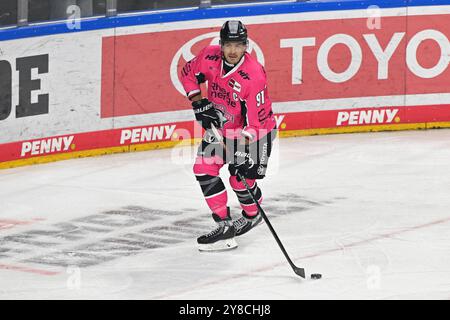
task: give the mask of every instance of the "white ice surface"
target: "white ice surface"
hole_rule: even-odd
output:
[[[263,207],[294,262],[305,268],[308,278],[311,273],[323,273],[322,280],[303,279],[295,276],[265,224],[237,239],[239,247],[228,252],[200,253],[196,248],[196,237],[202,232],[210,232],[213,222],[191,170],[195,148],[188,147],[79,159],[0,171],[0,299],[328,299],[450,299],[450,130],[432,130],[304,137],[277,140],[267,177],[259,183],[264,195]],[[74,221],[89,216],[115,218],[111,211],[130,210],[130,206],[143,209],[146,216],[156,212],[154,220],[134,220],[136,225],[120,226],[104,225],[101,219],[97,223]],[[77,257],[83,253],[108,259],[89,266],[77,265]],[[225,167],[221,173],[227,186],[229,202],[235,216],[239,214],[236,197],[228,186],[228,172]],[[141,242],[131,243],[129,235],[147,239],[150,245],[162,237],[168,241],[158,248],[143,247]],[[39,230],[50,231],[63,223],[72,223],[75,229],[51,235],[39,234]],[[166,237],[143,231],[153,228],[163,228],[175,225],[179,228]],[[33,258],[43,257],[50,261],[58,261],[55,256],[63,259],[53,264],[32,262]],[[81,226],[104,228],[104,232],[80,231]],[[187,224],[191,219],[198,225],[193,227]]]

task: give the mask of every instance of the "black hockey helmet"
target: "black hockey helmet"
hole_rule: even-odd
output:
[[[246,44],[247,44],[248,40],[247,35],[247,30],[245,26],[241,21],[235,20],[229,20],[224,23],[220,32],[220,42],[222,46],[226,41],[231,41],[242,42]]]

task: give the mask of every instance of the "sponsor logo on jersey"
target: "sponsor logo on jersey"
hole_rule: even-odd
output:
[[[250,80],[250,78],[248,74],[249,73],[244,72],[243,70],[239,70],[238,73],[242,78],[246,80]]]
[[[73,135],[69,136],[54,138],[43,139],[34,141],[28,141],[22,143],[21,153],[21,157],[29,155],[37,155],[50,154],[63,151],[68,151],[71,146],[74,139]],[[74,145],[71,147],[74,148]]]
[[[231,96],[230,92],[225,89],[215,82],[213,82],[210,86],[209,88],[211,97],[214,98],[221,99],[226,102],[228,106],[236,107],[236,102]]]
[[[266,167],[265,167],[261,165],[260,165],[257,170],[258,175],[262,175],[261,176],[265,175],[266,171]]]
[[[268,158],[267,159],[268,153],[268,142],[265,142],[262,147],[262,153],[260,159],[260,163],[261,163],[265,164]],[[268,138],[267,136],[262,139],[266,139]]]
[[[220,57],[219,55],[207,55],[205,58],[206,60],[217,61],[221,58]]]
[[[399,120],[399,118],[395,118],[399,110],[400,109],[383,109],[381,110],[377,109],[372,110],[364,110],[346,111],[338,112],[336,126],[351,125],[376,124],[380,124],[391,123],[395,120]]]

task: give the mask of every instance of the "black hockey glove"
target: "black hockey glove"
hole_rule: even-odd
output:
[[[194,101],[192,104],[194,111],[196,119],[205,130],[211,129],[211,124],[214,124],[215,128],[220,128],[222,122],[220,118],[218,113],[211,102],[208,99],[204,98],[198,101]]]
[[[253,159],[251,158],[249,153],[240,151],[236,151],[234,155],[234,162],[230,164],[229,169],[231,175],[233,176],[237,176],[239,182],[240,180],[240,175],[246,178],[251,178],[249,177],[248,176],[250,167],[251,167],[255,164]]]
[[[261,164],[257,163],[257,158],[255,153],[250,152],[248,144],[245,148],[245,151],[236,151],[234,154],[234,160],[229,166],[229,170],[230,174],[237,177],[239,182],[240,180],[239,175],[249,179],[264,179],[265,175],[267,164]]]
[[[245,178],[252,179],[262,179],[265,177],[268,164],[268,160],[271,154],[272,147],[272,143],[276,136],[276,132],[275,130],[256,141],[248,143],[244,145],[236,140],[234,140],[234,145],[235,149],[233,159],[229,166],[230,175],[237,176],[240,181],[239,175],[241,175]]]

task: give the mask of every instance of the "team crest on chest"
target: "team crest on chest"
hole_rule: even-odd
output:
[[[229,86],[234,90],[238,92],[241,92],[241,85],[236,81],[232,78],[231,78],[228,83]]]

